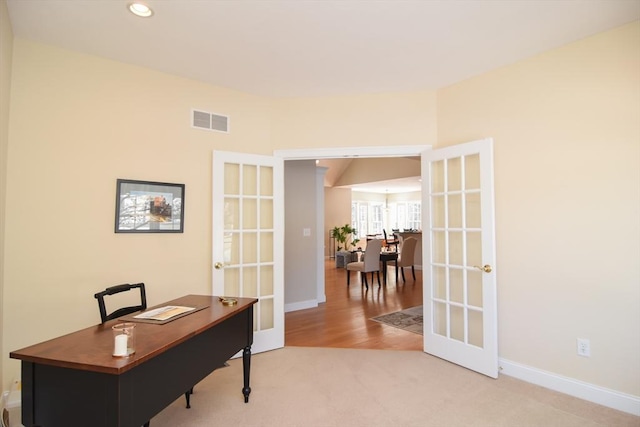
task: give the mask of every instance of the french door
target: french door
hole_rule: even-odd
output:
[[[213,295],[257,298],[258,302],[254,307],[254,343],[251,350],[255,353],[284,347],[284,287],[283,280],[284,258],[284,195],[283,162],[282,158],[218,151],[213,152],[212,221],[212,291]]]
[[[444,359],[494,378],[498,376],[497,345],[497,307],[493,169],[493,143],[491,138],[434,150],[422,152],[423,246],[424,351]]]

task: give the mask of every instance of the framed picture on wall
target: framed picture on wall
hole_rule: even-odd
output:
[[[121,179],[117,179],[115,221],[115,233],[182,233],[184,225],[184,207],[185,185],[179,184]]]

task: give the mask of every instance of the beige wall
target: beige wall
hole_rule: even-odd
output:
[[[99,319],[92,293],[112,284],[142,280],[149,284],[151,305],[187,293],[210,292],[211,216],[211,151],[215,149],[266,154],[276,149],[423,144],[436,145],[436,131],[443,146],[492,135],[496,141],[496,167],[500,348],[501,357],[536,368],[639,396],[639,244],[638,51],[638,23],[564,47],[439,91],[408,94],[385,94],[315,99],[271,100],[17,39],[14,48],[7,176],[3,319],[3,371],[5,383],[19,373],[19,362],[8,359],[8,351],[96,323]],[[176,235],[123,235],[112,232],[116,177],[186,183],[185,234]],[[231,135],[190,129],[188,112],[193,107],[231,116]],[[350,221],[350,193],[326,191],[326,207],[345,206],[336,217],[327,216],[326,228]],[[593,356],[587,360],[575,356],[575,337],[590,338]]]
[[[390,202],[396,202],[417,201],[421,201],[421,198],[422,194],[419,190],[418,192],[411,192],[391,194],[389,195],[388,200]]]
[[[636,22],[459,83],[438,92],[439,145],[448,145],[486,137],[494,137],[496,197],[499,327],[499,357],[544,370],[640,397],[640,47],[640,24]],[[577,337],[590,339],[592,356],[586,359],[575,354]]]
[[[399,158],[380,158],[358,159],[353,160],[334,184],[336,186],[341,186],[366,183],[418,176],[421,174],[421,165],[419,159]]]
[[[436,100],[434,91],[423,91],[412,93],[392,93],[323,98],[307,98],[279,100],[275,104],[274,134],[277,138],[276,143],[280,149],[348,147],[357,146],[434,145],[436,140]]]
[[[318,114],[331,100],[306,99],[275,101],[32,42],[16,39],[14,44],[13,109],[10,132],[7,204],[15,207],[7,212],[5,291],[4,312],[8,326],[4,331],[3,344],[9,351],[96,323],[99,319],[92,293],[116,283],[146,281],[150,305],[187,293],[210,293],[211,219],[211,151],[218,149],[269,155],[274,149],[311,147],[305,141],[329,134],[324,123],[313,124],[314,120],[299,121],[301,108]],[[414,141],[432,143],[435,136],[435,94],[431,93],[348,96],[332,101],[342,109],[323,115],[323,120],[346,114],[363,117],[356,125],[343,118],[332,125],[333,141],[342,144],[345,134],[352,145],[390,144],[388,137],[373,141],[370,123],[364,126],[364,119],[378,120],[383,116],[403,130],[404,144]],[[131,235],[113,233],[115,186],[116,178],[126,178],[185,183],[185,234]],[[191,107],[231,116],[230,135],[193,129],[188,125]],[[4,354],[3,370],[9,377],[18,375],[19,364]],[[57,319],[43,325],[42,317]],[[325,137],[313,143],[324,147]],[[428,109],[411,110],[428,103]],[[274,137],[272,126],[280,130]]]
[[[3,345],[4,327],[4,312],[3,305],[4,295],[5,235],[6,187],[7,158],[8,138],[8,130],[10,103],[11,69],[12,63],[13,41],[13,35],[5,0],[0,0],[0,350],[3,355],[8,352]],[[0,368],[0,385],[4,385],[4,377],[3,372]]]
[[[4,365],[5,381],[18,374],[19,362],[7,359],[9,351],[97,323],[99,317],[93,293],[119,283],[145,281],[151,306],[186,293],[211,293],[211,152],[215,149],[265,154],[272,152],[270,129],[270,101],[257,97],[123,64],[16,39],[14,49],[7,199],[5,271],[4,278]],[[124,178],[185,183],[185,233],[140,235],[113,233],[116,178]],[[190,108],[230,115],[232,134],[226,134],[190,128]]]
[[[337,226],[340,227],[351,222],[351,189],[331,188],[326,187],[324,192],[325,196],[324,216],[325,220],[325,252],[326,256],[330,256],[330,247],[329,231]],[[333,249],[335,254],[336,246]]]
[[[375,202],[379,202],[384,203],[387,198],[385,195],[386,194],[365,192],[353,191],[351,197],[352,201]]]

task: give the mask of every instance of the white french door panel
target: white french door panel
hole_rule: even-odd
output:
[[[424,351],[431,354],[494,378],[498,376],[497,308],[493,165],[493,142],[490,138],[468,143],[422,152],[423,253]]]
[[[251,352],[256,353],[284,347],[284,164],[282,158],[220,151],[213,151],[212,214],[212,295],[258,298],[258,302],[254,306],[254,341]]]

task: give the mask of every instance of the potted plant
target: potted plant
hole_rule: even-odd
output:
[[[336,241],[336,267],[345,267],[347,263],[352,261],[353,259],[350,248],[358,243],[359,239],[355,236],[357,232],[351,225],[347,224],[340,227],[336,225],[331,231],[331,235]],[[352,254],[355,255],[357,260],[357,254]]]

